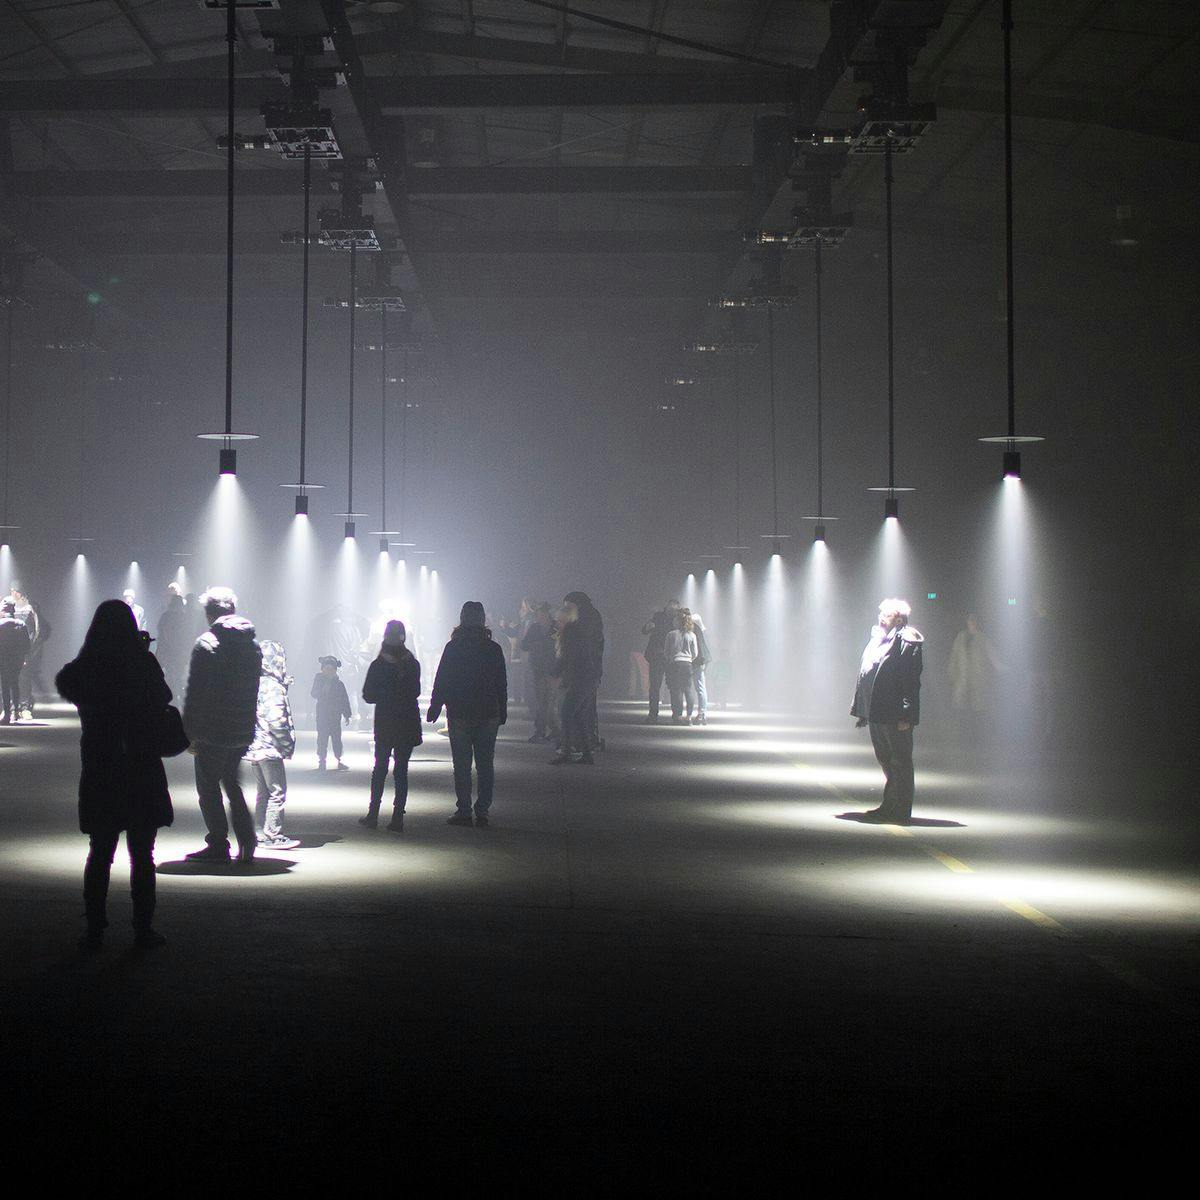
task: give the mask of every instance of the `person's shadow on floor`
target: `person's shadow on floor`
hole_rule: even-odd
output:
[[[949,828],[962,828],[966,827],[964,823],[952,820],[914,817],[902,822],[894,821],[882,821],[870,817],[869,812],[844,812],[836,815],[836,819],[864,824],[881,825],[893,825],[907,827]]]
[[[326,845],[340,842],[344,840],[343,835],[336,834],[308,833],[303,835],[297,834],[291,834],[299,844],[299,849],[319,848]]]
[[[156,874],[176,876],[211,876],[235,878],[251,878],[275,876],[289,873],[296,864],[294,860],[256,856],[252,863],[244,864],[233,861],[226,863],[207,861],[190,861],[186,859],[159,863],[156,868]]]

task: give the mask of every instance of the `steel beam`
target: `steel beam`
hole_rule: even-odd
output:
[[[0,112],[49,115],[66,112],[99,112],[122,113],[144,117],[160,115],[178,118],[182,114],[224,111],[227,103],[226,82],[219,78],[97,78],[74,77],[54,80],[24,80],[0,82]],[[280,99],[286,91],[278,78],[238,79],[236,100],[239,108],[256,111],[267,100]]]
[[[410,196],[475,196],[521,194],[653,193],[674,194],[744,193],[750,188],[750,169],[738,166],[726,167],[615,166],[611,167],[559,166],[551,163],[489,168],[450,167],[412,171],[404,184]],[[11,197],[77,198],[188,199],[225,195],[226,177],[222,170],[128,171],[83,171],[20,171],[0,179],[0,187]],[[237,184],[240,196],[291,196],[300,194],[298,173],[289,169],[263,169],[240,171]],[[329,178],[319,172],[314,178],[314,191],[319,194],[330,192]]]

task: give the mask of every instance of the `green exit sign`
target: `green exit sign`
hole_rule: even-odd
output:
[[[927,595],[927,600],[936,600],[938,597],[938,593],[934,592],[928,592]]]

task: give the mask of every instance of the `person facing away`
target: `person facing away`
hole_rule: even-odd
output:
[[[166,606],[158,618],[157,627],[157,656],[171,687],[186,680],[186,668],[193,638],[191,634],[191,620],[182,588],[173,580],[168,586],[168,597]]]
[[[283,646],[274,641],[264,640],[259,644],[262,658],[257,700],[254,738],[245,755],[246,760],[251,763],[256,782],[255,824],[257,845],[276,850],[294,850],[301,843],[285,835],[283,828],[287,786],[285,762],[293,756],[295,749],[295,728],[287,692],[294,680],[287,673],[286,655]]]
[[[368,812],[358,823],[367,828],[376,829],[389,769],[393,770],[394,792],[392,816],[387,828],[394,833],[402,833],[408,793],[408,768],[413,749],[423,741],[420,717],[421,666],[406,644],[407,630],[400,620],[392,620],[385,627],[379,653],[369,666],[363,688],[363,701],[374,706],[374,737],[375,763],[372,773]]]
[[[192,861],[230,861],[229,828],[231,820],[238,847],[238,862],[252,862],[256,843],[254,823],[239,781],[240,762],[254,739],[262,655],[251,622],[236,613],[237,597],[228,587],[211,587],[198,598],[210,626],[196,641],[191,654],[183,713],[184,726],[191,742],[199,804],[207,830],[205,847],[186,856]],[[230,819],[226,819],[222,790],[229,801]]]
[[[708,703],[706,669],[712,660],[712,654],[705,626],[699,613],[692,612],[693,631],[697,640],[697,656],[693,663],[693,682],[697,699],[697,709],[693,724],[705,726]]]
[[[15,605],[15,616],[25,625],[29,639],[29,647],[19,681],[20,709],[25,719],[32,720],[34,713],[34,672],[40,669],[40,660],[45,640],[49,636],[50,630],[48,623],[44,621],[38,609],[23,591],[20,583],[13,583],[9,597]],[[14,710],[14,720],[19,713]]]
[[[694,676],[694,667],[699,654],[698,641],[691,612],[686,608],[680,608],[677,613],[675,628],[668,633],[665,646],[667,662],[667,679],[671,697],[673,724],[686,725],[692,722],[697,703],[697,697]]]
[[[904,599],[885,599],[879,606],[878,621],[863,652],[851,712],[859,727],[868,726],[875,755],[885,777],[884,798],[878,807],[864,814],[861,819],[875,823],[906,824],[911,818],[914,796],[913,731],[919,720],[919,710],[923,636],[909,625],[911,606]]]
[[[675,628],[677,615],[681,607],[678,600],[670,599],[642,626],[642,633],[648,635],[645,653],[649,669],[649,710],[646,723],[656,723],[659,716],[661,693],[667,670],[666,640],[670,632]]]
[[[60,695],[78,708],[81,722],[79,804],[79,826],[91,841],[83,878],[86,928],[80,948],[93,949],[102,944],[111,866],[120,836],[124,831],[131,867],[130,882],[136,945],[143,947],[161,945],[164,939],[152,928],[156,893],[153,851],[158,828],[172,825],[173,813],[166,775],[150,726],[172,698],[160,666],[141,640],[132,614],[124,601],[113,599],[98,605],[78,655],[61,669],[55,681]]]
[[[348,692],[338,673],[342,665],[342,661],[332,654],[319,657],[319,672],[315,677],[309,694],[316,702],[316,719],[318,771],[326,770],[327,752],[331,741],[338,771],[345,771],[349,769],[343,762],[342,724],[352,718],[352,709]]]
[[[436,723],[443,708],[447,709],[457,805],[449,824],[470,826],[472,822],[472,760],[477,777],[477,795],[474,806],[474,825],[487,827],[494,789],[494,751],[499,728],[507,721],[507,671],[504,653],[485,624],[483,604],[469,600],[461,607],[460,622],[446,645],[437,670],[426,721]]]
[[[0,604],[0,699],[3,711],[0,715],[0,725],[8,725],[20,720],[21,715],[20,678],[30,649],[30,636],[26,625],[17,615],[16,604],[10,596]]]
[[[574,590],[564,597],[564,602],[575,606],[583,633],[587,652],[587,689],[583,717],[586,733],[585,747],[588,753],[599,745],[598,692],[603,676],[605,638],[602,616],[586,593]]]
[[[522,638],[521,647],[529,674],[529,703],[534,729],[529,742],[540,743],[559,738],[557,707],[553,702],[554,682],[552,674],[556,656],[551,609],[548,603],[538,603],[534,608],[533,619]]]
[[[593,685],[592,650],[576,604],[566,601],[559,611],[560,628],[557,637],[557,657],[551,673],[560,680],[559,706],[561,727],[559,754],[549,764],[558,766],[576,763],[590,765],[595,762],[591,752],[588,701]]]

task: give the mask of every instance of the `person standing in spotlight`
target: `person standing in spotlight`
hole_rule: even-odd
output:
[[[687,725],[691,723],[697,706],[697,698],[694,677],[695,664],[699,653],[697,637],[692,616],[687,608],[679,608],[676,617],[676,627],[669,632],[666,639],[667,677],[671,698],[673,725]]]
[[[318,771],[326,770],[327,752],[331,741],[338,771],[345,771],[349,769],[343,762],[342,724],[349,721],[353,714],[348,692],[338,673],[343,663],[334,655],[326,655],[319,658],[319,672],[314,679],[309,695],[316,701],[316,720]]]
[[[21,714],[20,685],[21,674],[25,665],[30,645],[30,636],[25,623],[18,617],[16,605],[11,596],[0,603],[0,698],[3,710],[0,716],[0,725],[9,725],[20,720]]]
[[[648,635],[645,655],[649,670],[649,709],[646,721],[651,724],[658,722],[662,688],[667,672],[667,660],[665,648],[667,636],[675,627],[680,604],[678,600],[670,599],[642,626],[642,633]]]
[[[374,741],[375,759],[367,814],[358,823],[371,830],[376,828],[389,768],[394,771],[394,791],[392,816],[387,829],[395,833],[403,832],[408,790],[409,763],[414,749],[423,742],[420,717],[421,666],[406,645],[407,631],[402,621],[392,620],[385,627],[379,653],[369,666],[363,688],[363,701],[374,706]]]
[[[697,656],[693,663],[693,681],[697,699],[697,710],[692,724],[705,726],[708,703],[706,679],[706,669],[712,660],[711,650],[706,634],[706,630],[700,614],[692,612],[693,629],[697,640]]]
[[[474,806],[474,825],[487,827],[494,790],[494,753],[499,727],[506,723],[508,694],[505,655],[486,626],[483,604],[470,600],[462,606],[459,623],[443,651],[434,683],[426,721],[435,725],[444,707],[448,713],[457,807],[448,824],[463,826],[472,825],[472,759],[477,777],[477,796]]]
[[[287,786],[285,762],[293,756],[295,749],[295,728],[288,696],[293,679],[288,674],[284,648],[277,642],[265,640],[260,643],[262,660],[257,702],[255,736],[244,758],[251,763],[257,785],[255,815],[257,846],[278,850],[295,850],[301,843],[283,833]]]
[[[15,605],[15,615],[26,627],[29,640],[29,647],[19,681],[20,712],[14,710],[14,719],[21,715],[32,721],[34,705],[34,673],[38,671],[45,640],[49,633],[49,628],[43,636],[41,615],[38,609],[26,595],[20,584],[14,583],[9,597]]]
[[[188,657],[194,637],[191,633],[191,621],[182,587],[173,580],[168,586],[168,602],[157,621],[157,658],[162,666],[169,686],[180,689],[185,682]]]
[[[84,872],[85,933],[79,942],[82,950],[95,950],[102,945],[111,867],[120,835],[124,831],[131,865],[130,880],[135,944],[143,949],[160,945],[165,941],[152,927],[156,896],[156,878],[153,852],[158,829],[173,824],[173,809],[153,724],[172,697],[157,660],[148,651],[126,603],[113,599],[98,605],[78,656],[60,671],[55,681],[60,695],[79,709],[81,728],[81,774],[79,788],[79,822],[81,831],[89,836],[90,848]]]
[[[851,712],[859,727],[868,726],[873,748],[885,778],[884,800],[878,807],[863,814],[860,819],[871,823],[906,824],[911,818],[915,790],[913,758],[914,728],[919,720],[923,636],[909,625],[911,606],[904,599],[886,599],[879,605],[878,620],[862,656]]]
[[[144,607],[136,602],[136,594],[133,589],[126,588],[123,593],[123,600],[129,607],[133,615],[139,631],[145,631],[147,627]]]
[[[255,735],[262,656],[252,623],[236,614],[237,596],[227,587],[211,587],[198,599],[210,624],[208,630],[198,638],[192,650],[183,713],[184,726],[191,743],[200,808],[207,830],[205,848],[187,855],[188,860],[203,862],[230,862],[229,828],[231,820],[238,847],[238,862],[252,863],[256,844],[255,826],[239,781],[240,763]],[[229,801],[230,819],[226,818],[222,790]]]
[[[553,626],[550,604],[538,603],[534,610],[534,619],[523,636],[521,646],[530,674],[530,707],[534,729],[529,741],[535,743],[556,740],[559,736],[557,707],[554,703],[554,682],[552,673],[555,663],[555,646],[553,636]]]

